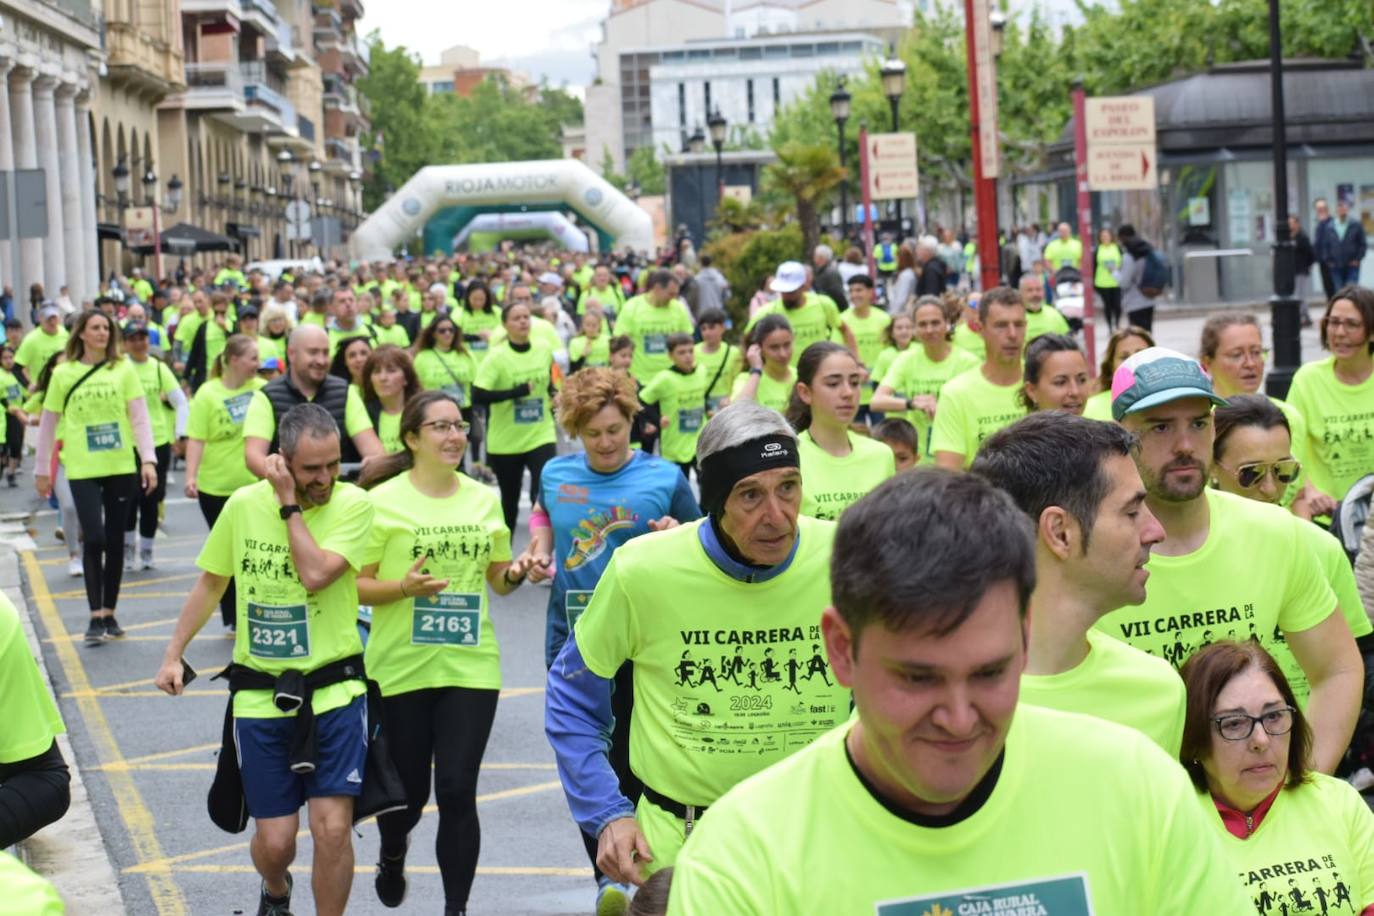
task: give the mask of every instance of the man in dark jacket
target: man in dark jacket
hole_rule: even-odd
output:
[[[833,251],[828,245],[818,245],[813,251],[814,280],[813,278],[812,289],[831,298],[841,311],[848,309],[848,303],[845,283],[838,269],[838,265],[835,260]]]
[[[938,246],[932,243],[934,239],[922,238],[917,245],[917,260],[918,278],[914,295],[919,297],[924,295],[941,296],[946,288],[946,271],[944,263],[938,256]]]
[[[1314,233],[1314,256],[1319,266],[1324,293],[1328,301],[1333,296],[1336,288],[1331,271],[1331,265],[1334,254],[1335,232],[1327,201],[1323,198],[1317,198],[1313,205],[1316,218]]]
[[[1359,283],[1361,261],[1367,252],[1367,239],[1359,218],[1351,219],[1349,201],[1339,198],[1336,207],[1336,218],[1331,222],[1330,245],[1327,252],[1334,286],[1336,290]]]

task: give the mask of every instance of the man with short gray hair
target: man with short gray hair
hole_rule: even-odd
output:
[[[821,646],[817,612],[827,601],[834,523],[799,516],[802,487],[796,435],[779,413],[750,401],[740,401],[720,410],[702,430],[697,453],[704,519],[634,539],[617,550],[549,673],[545,724],[573,816],[587,834],[598,837],[598,866],[615,880],[640,885],[652,871],[668,866],[702,814],[734,784],[794,752],[849,715],[847,695],[836,686]],[[631,728],[630,767],[644,785],[638,808],[622,795],[607,755],[610,720],[610,680],[625,662],[634,662],[635,703]]]
[[[835,260],[833,250],[827,245],[822,244],[815,247],[813,254],[814,279],[812,285],[814,290],[831,298],[841,311],[848,308],[847,292],[844,280],[839,271],[839,265]]]

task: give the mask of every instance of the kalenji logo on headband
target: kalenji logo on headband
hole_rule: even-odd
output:
[[[766,459],[778,458],[787,456],[788,452],[781,443],[775,442],[769,442],[764,444],[760,457]]]

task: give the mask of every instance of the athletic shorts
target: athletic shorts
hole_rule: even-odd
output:
[[[360,795],[367,751],[366,698],[363,694],[347,705],[316,716],[318,759],[314,773],[298,774],[289,768],[289,753],[296,717],[270,718],[234,718],[234,738],[248,812],[253,818],[272,818],[296,814],[307,798]]]

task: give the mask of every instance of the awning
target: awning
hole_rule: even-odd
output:
[[[248,224],[230,222],[226,224],[226,230],[229,235],[242,239],[256,238],[260,237],[261,233],[258,227]]]
[[[165,253],[184,255],[210,251],[236,251],[239,247],[238,241],[225,235],[183,222],[160,231],[160,248]],[[152,245],[129,248],[131,252],[139,254],[152,254]]]
[[[123,231],[118,223],[97,222],[97,238],[101,240],[108,240],[121,241],[123,238]]]

